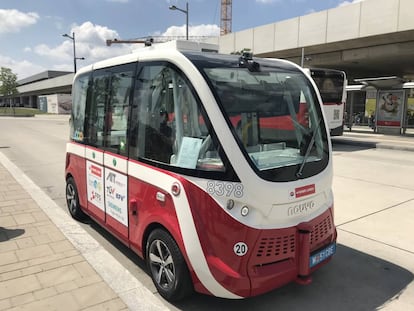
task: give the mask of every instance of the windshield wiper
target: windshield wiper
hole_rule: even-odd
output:
[[[305,147],[307,143],[307,145],[303,160],[299,169],[296,173],[296,177],[301,178],[303,175],[303,169],[307,160],[309,156],[315,141],[316,134],[318,131],[320,127],[322,119],[320,118],[317,126],[314,130],[313,132],[310,140],[305,139]]]

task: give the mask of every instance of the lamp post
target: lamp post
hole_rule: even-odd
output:
[[[76,46],[75,39],[75,34],[76,33],[72,32],[72,36],[71,36],[67,34],[63,34],[62,36],[71,39],[73,43],[73,51],[74,69],[74,73],[78,72],[77,71],[77,62],[76,62],[79,58],[79,60],[83,60],[86,58],[82,57],[76,57],[76,49],[75,44]]]
[[[189,35],[188,31],[189,23],[189,10],[188,1],[186,4],[186,9],[181,9],[173,5],[168,8],[171,10],[177,10],[186,14],[186,40],[188,40]]]

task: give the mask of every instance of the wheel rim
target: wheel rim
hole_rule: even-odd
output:
[[[77,206],[76,196],[76,192],[72,184],[68,184],[67,186],[66,195],[67,204],[69,209],[72,214],[76,212]]]
[[[158,286],[166,290],[171,289],[174,285],[176,279],[176,275],[175,266],[172,258],[171,253],[167,246],[163,241],[159,240],[155,240],[150,244],[149,257],[150,265],[152,274]]]

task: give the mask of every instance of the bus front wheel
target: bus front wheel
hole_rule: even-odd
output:
[[[87,218],[86,214],[82,211],[79,203],[79,199],[78,192],[75,181],[74,181],[73,177],[69,177],[67,180],[66,185],[66,200],[69,212],[74,219],[81,221],[86,219]]]
[[[169,301],[177,301],[189,296],[193,291],[192,283],[187,266],[178,246],[172,237],[165,230],[159,229],[155,229],[149,236],[146,249],[146,262],[154,284],[162,297]]]

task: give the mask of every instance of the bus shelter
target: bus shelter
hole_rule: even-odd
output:
[[[345,123],[351,131],[353,126],[368,126],[375,132],[386,134],[397,134],[395,135],[405,134],[407,129],[414,128],[414,82],[404,82],[401,78],[395,77],[382,77],[378,78],[356,79],[355,82],[361,83],[357,85],[349,85],[347,88],[347,110]]]

